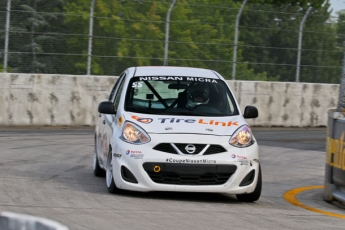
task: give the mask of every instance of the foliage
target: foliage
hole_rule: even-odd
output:
[[[52,56],[46,56],[44,53],[54,52],[56,48],[54,44],[57,38],[51,34],[51,30],[59,27],[59,21],[63,20],[55,12],[62,7],[62,0],[13,0],[11,6],[11,24],[9,40],[11,41],[9,44],[9,50],[10,54],[8,58],[8,64],[12,67],[12,71],[30,73],[34,72],[39,73],[45,73],[56,72],[56,58]],[[7,6],[5,0],[1,0],[4,7]],[[4,35],[4,29],[0,32]]]
[[[243,0],[178,0],[171,13],[168,44],[165,44],[166,34],[166,17],[171,4],[170,0],[152,0],[148,1],[138,0],[95,0],[93,25],[91,73],[101,75],[118,75],[126,68],[132,66],[163,65],[165,45],[168,45],[168,65],[177,66],[190,66],[214,69],[228,79],[232,79],[235,25],[237,15],[242,4]],[[240,18],[239,41],[237,49],[236,80],[295,81],[299,25],[309,6],[313,7],[304,25],[300,80],[312,82],[338,82],[339,70],[341,66],[343,42],[345,38],[345,13],[339,13],[339,23],[335,26],[324,24],[330,16],[329,0],[249,0]],[[91,0],[12,0],[10,47],[9,62],[12,72],[29,72],[77,74],[86,74],[89,43],[89,29]],[[5,21],[5,9],[7,0],[0,0],[0,20]],[[0,25],[0,45],[3,40],[4,31]]]
[[[243,58],[250,63],[249,66],[255,70],[255,73],[261,73],[266,72],[269,79],[278,77],[282,81],[296,81],[296,68],[298,45],[299,27],[306,10],[298,6],[291,5],[281,6],[265,4],[266,5],[248,5],[247,9],[243,14],[241,22],[241,39],[245,45],[243,48]],[[325,4],[321,7],[313,10],[308,16],[304,26],[303,37],[300,76],[300,81],[315,82],[339,82],[338,74],[339,68],[334,68],[341,66],[340,60],[342,55],[336,45],[336,35],[333,27],[325,24],[330,15],[329,9],[329,4]]]

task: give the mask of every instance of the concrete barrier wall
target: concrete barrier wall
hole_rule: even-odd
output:
[[[0,212],[0,229],[3,230],[69,230],[68,227],[57,222],[49,219],[28,215],[9,212]]]
[[[338,102],[339,92],[339,85],[337,84],[294,83],[290,82],[266,82],[244,81],[228,81],[228,83],[232,89],[243,112],[245,105],[253,105],[257,107],[259,111],[259,118],[252,120],[248,120],[249,124],[256,126],[273,126],[296,127],[308,127],[327,126],[328,115],[328,110],[336,108]]]
[[[0,73],[0,126],[26,126],[30,125],[49,126],[78,126],[82,125],[91,126],[95,124],[97,116],[97,108],[100,101],[107,100],[110,91],[117,78],[112,76],[87,76],[28,74],[10,74]],[[248,120],[249,124],[256,126],[312,127],[327,126],[327,111],[336,107],[339,94],[339,84],[331,84],[292,83],[276,82],[233,81],[227,81],[235,95],[243,112],[245,105],[255,105],[259,111],[259,118],[252,120]]]

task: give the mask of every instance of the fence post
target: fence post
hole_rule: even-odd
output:
[[[296,72],[296,82],[299,82],[300,74],[300,68],[301,56],[302,38],[303,30],[303,26],[306,20],[306,19],[312,8],[313,7],[309,7],[306,12],[300,24],[299,28],[299,32],[298,49],[297,61]]]
[[[240,10],[237,15],[235,29],[234,46],[233,60],[232,71],[232,80],[235,80],[236,78],[236,66],[237,58],[238,40],[238,30],[240,18],[245,5],[246,5],[247,1],[248,0],[244,0],[241,6]]]
[[[168,63],[168,50],[169,34],[170,22],[170,18],[171,12],[173,8],[176,3],[176,0],[173,0],[168,11],[166,21],[166,28],[165,41],[164,58],[164,65],[165,67]]]
[[[6,20],[5,33],[5,40],[4,55],[3,72],[5,73],[7,72],[8,62],[8,53],[9,35],[10,17],[11,4],[11,0],[7,0]]]
[[[94,10],[95,0],[92,0],[90,10],[89,30],[88,41],[88,51],[87,68],[87,75],[90,75],[91,73],[91,66],[92,44],[93,28],[93,24]]]

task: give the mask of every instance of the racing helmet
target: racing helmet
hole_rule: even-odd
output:
[[[191,85],[187,90],[187,99],[188,97],[187,107],[194,107],[201,104],[205,104],[208,103],[209,100],[210,90],[208,85],[204,83],[198,83]]]

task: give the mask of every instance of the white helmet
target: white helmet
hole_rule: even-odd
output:
[[[195,84],[190,86],[187,91],[188,102],[187,103],[187,107],[191,108],[196,106],[197,105],[204,104],[208,103],[209,100],[210,90],[208,85],[204,83],[197,83]]]

